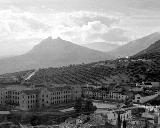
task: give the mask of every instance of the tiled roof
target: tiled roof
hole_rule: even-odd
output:
[[[9,85],[11,86],[7,86],[6,89],[11,90],[23,91],[24,90],[28,90],[32,89],[22,85]]]
[[[40,92],[37,90],[24,90],[21,92],[27,94],[25,95],[37,94]]]
[[[71,87],[69,86],[65,86],[63,87],[58,87],[46,88],[50,91],[60,91],[67,90],[71,90]]]

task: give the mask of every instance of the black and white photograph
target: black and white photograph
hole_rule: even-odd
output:
[[[160,0],[0,0],[0,128],[160,128]]]

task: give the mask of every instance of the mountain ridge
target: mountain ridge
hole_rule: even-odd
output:
[[[80,46],[82,46],[92,49],[104,52],[108,52],[113,50],[119,47],[119,45],[115,44],[113,44],[105,42],[94,42],[92,43],[83,44]]]
[[[160,33],[158,32],[154,32],[156,33],[153,33],[144,37],[140,38],[141,39],[137,39],[126,44],[110,52],[110,54],[112,54],[116,56],[117,57],[119,57],[132,56],[145,49],[155,42],[155,41],[160,40]]]
[[[93,62],[106,59],[112,59],[112,55],[111,57],[109,54],[94,50],[90,49],[80,46],[68,41],[66,41],[60,38],[54,39],[53,39],[50,37],[48,37],[48,38],[41,41],[40,43],[33,47],[34,48],[25,54],[8,58],[1,59],[0,62],[0,74],[10,72],[12,72],[24,70],[41,68],[48,67],[63,66],[71,64],[76,64]]]
[[[137,58],[152,59],[156,59],[160,58],[160,40],[157,41],[149,46],[149,47],[141,51],[132,57]]]

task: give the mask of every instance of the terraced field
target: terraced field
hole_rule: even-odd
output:
[[[93,64],[84,65],[76,65],[67,67],[55,68],[40,69],[30,80],[31,82],[36,83],[41,83],[44,81],[53,83],[58,84],[79,84],[90,83],[96,85],[100,85],[105,84],[106,78],[107,77],[111,76],[109,75],[116,69],[106,66],[102,65],[96,66]]]

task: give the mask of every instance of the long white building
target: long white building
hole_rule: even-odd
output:
[[[43,86],[39,87],[40,86],[35,86],[31,88],[28,88],[24,86],[13,86],[5,88],[1,88],[0,91],[0,104],[3,105],[14,105],[23,110],[33,110],[39,108],[48,107],[52,105],[64,103],[67,103],[75,100],[81,97],[82,90],[81,89],[80,85],[54,85],[47,87]]]

